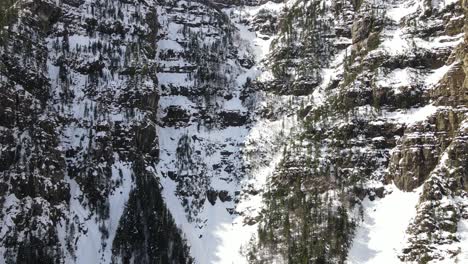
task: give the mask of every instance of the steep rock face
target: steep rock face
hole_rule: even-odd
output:
[[[440,261],[447,259],[447,255],[452,258],[463,259],[468,258],[458,235],[468,218],[467,195],[467,186],[468,174],[466,170],[467,160],[467,134],[466,124],[467,120],[466,107],[466,92],[468,88],[466,84],[466,50],[467,45],[466,34],[466,8],[462,2],[463,9],[465,14],[465,40],[453,52],[447,63],[452,63],[451,67],[446,73],[433,93],[435,104],[450,107],[449,110],[439,111],[436,116],[435,126],[442,131],[436,134],[442,143],[440,149],[439,158],[433,170],[426,176],[427,180],[423,183],[423,192],[417,210],[417,214],[408,229],[410,236],[401,256],[401,260],[424,262],[433,260]]]
[[[321,263],[338,263],[358,261],[415,261],[424,263],[428,261],[458,261],[466,257],[459,242],[463,235],[457,228],[465,223],[466,174],[452,164],[464,164],[466,143],[463,134],[466,111],[463,65],[464,49],[462,28],[464,17],[461,7],[458,2],[380,1],[364,1],[340,6],[344,13],[350,13],[349,17],[336,15],[337,20],[325,22],[320,31],[328,37],[327,41],[318,41],[325,50],[328,43],[348,43],[344,46],[336,45],[325,57],[329,63],[309,63],[300,69],[314,77],[313,71],[318,72],[317,83],[307,90],[310,99],[298,112],[301,126],[284,149],[282,161],[270,180],[258,233],[258,242],[252,246],[249,257],[251,261],[261,263],[277,262],[296,263],[311,261]],[[405,245],[397,244],[398,252],[386,256],[385,248],[378,245],[361,246],[361,232],[367,232],[366,213],[367,198],[385,200],[384,196],[390,194],[392,187],[378,187],[383,183],[394,184],[407,192],[424,185],[417,211],[411,223],[407,223],[409,238]],[[307,10],[317,5],[325,18],[333,9],[328,2],[291,1],[289,13],[296,9]],[[278,87],[291,87],[285,71],[275,76],[273,66],[271,83],[279,83]],[[274,47],[269,65],[281,65],[285,57],[276,56]],[[278,28],[295,28],[296,22],[287,19],[287,13]],[[305,47],[315,41],[302,36],[296,42]],[[458,149],[450,157],[454,160],[446,164],[452,144]],[[323,51],[313,50],[313,54],[319,59]],[[303,29],[300,25],[297,30],[285,34],[295,35]],[[275,92],[297,94],[294,89]],[[365,259],[366,252],[380,252]],[[300,73],[296,65],[291,67],[294,74]],[[453,176],[441,167],[454,169]],[[301,80],[300,75],[293,75],[295,81]],[[277,40],[288,39],[280,34]],[[296,63],[304,62],[297,58]]]
[[[191,262],[186,245],[165,206],[154,171],[159,154],[157,133],[155,125],[159,96],[156,88],[158,81],[154,73],[155,67],[157,24],[155,2],[120,1],[63,1],[34,0],[30,1],[17,1],[11,10],[17,12],[17,19],[10,20],[2,32],[1,70],[2,90],[2,149],[7,150],[1,152],[2,168],[2,217],[1,262],[12,263],[97,263],[124,262],[152,263],[161,259],[175,263]],[[135,232],[129,223],[139,226]],[[161,240],[161,232],[168,236]]]
[[[292,1],[286,6],[277,29],[280,33],[272,42],[272,49],[267,62],[271,69],[272,80],[264,83],[264,89],[273,91],[281,94],[304,95],[312,93],[314,89],[322,83],[324,77],[320,70],[326,68],[332,63],[334,56],[350,44],[351,26],[354,16],[352,3],[348,1],[334,1],[325,3],[321,1]]]
[[[49,3],[25,2],[18,6],[18,9],[25,9],[24,27],[11,28],[11,33],[2,35],[1,69],[2,147],[1,157],[2,163],[2,223],[2,240],[1,261],[8,263],[46,263],[58,261],[61,256],[59,246],[51,247],[47,245],[58,245],[58,237],[54,223],[58,223],[62,215],[62,208],[65,207],[70,197],[69,188],[64,179],[66,167],[65,160],[58,148],[59,144],[58,133],[54,128],[54,121],[58,121],[56,115],[44,117],[49,85],[45,70],[47,58],[47,50],[43,42],[44,34],[50,27],[49,14],[56,19],[60,11]],[[19,54],[15,51],[25,48],[26,54]],[[33,14],[29,9],[39,11]]]
[[[252,21],[263,9],[263,14],[273,16],[281,5],[269,3],[259,7],[254,3],[250,6],[241,7],[232,2],[218,1],[214,6],[208,2],[168,2],[158,7],[159,23],[163,29],[158,36],[158,74],[160,93],[160,111],[158,117],[158,130],[160,146],[160,160],[157,168],[164,188],[163,192],[178,223],[186,233],[194,257],[198,263],[224,263],[233,259],[240,263],[246,262],[239,252],[241,244],[246,243],[256,228],[245,224],[245,220],[253,225],[260,198],[259,191],[262,187],[253,174],[268,166],[279,144],[281,126],[281,115],[277,116],[280,120],[267,121],[257,126],[262,110],[272,105],[281,106],[285,99],[277,96],[268,97],[263,91],[255,91],[250,84],[262,71],[260,62],[267,52],[270,38],[266,35],[261,38],[256,35]]]
[[[152,1],[25,0],[0,2],[0,130],[0,189],[2,225],[0,229],[0,262],[13,263],[311,263],[462,262],[468,257],[463,245],[467,240],[467,113],[466,63],[466,2],[399,0],[390,1],[304,0],[279,1],[247,0]]]
[[[181,226],[189,239],[192,254],[200,264],[218,261],[219,245],[238,259],[240,253],[229,248],[232,242],[217,244],[218,228],[236,221],[236,226],[244,229],[244,217],[234,208],[242,195],[245,201],[260,200],[259,187],[247,171],[266,168],[279,144],[275,142],[286,126],[278,114],[273,122],[267,121],[256,127],[252,125],[257,109],[283,105],[285,99],[252,90],[248,83],[261,73],[258,63],[265,54],[266,37],[259,38],[245,25],[244,17],[233,3],[155,1],[61,1],[35,1],[16,2],[2,32],[2,117],[6,133],[2,133],[2,171],[6,181],[2,185],[2,216],[6,224],[2,226],[2,256],[6,262],[83,263],[151,263],[156,261],[179,263],[191,262],[183,237],[175,226]],[[242,239],[233,241],[236,248],[249,239],[255,227],[246,226],[247,231]],[[28,232],[30,224],[36,230],[37,221],[24,217],[31,214],[37,215],[43,226],[32,234]],[[263,14],[272,20],[278,5],[274,3],[272,12],[265,9]],[[246,211],[257,211],[257,204],[242,204]],[[252,2],[252,14],[257,14],[256,2]],[[255,48],[250,42],[256,40],[263,46]],[[255,151],[256,144],[264,144],[262,151]],[[19,52],[21,46],[29,47],[27,53]],[[256,101],[264,101],[265,105],[258,106]],[[249,213],[245,218],[254,221]],[[234,228],[228,232],[234,233],[239,231]]]

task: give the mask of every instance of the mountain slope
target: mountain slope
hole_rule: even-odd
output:
[[[40,1],[17,1],[10,9],[18,14],[2,31],[1,71],[2,91],[2,216],[1,263],[109,263],[115,258],[116,262],[152,263],[160,259],[177,263],[191,262],[188,250],[162,199],[159,184],[152,170],[158,157],[158,144],[155,123],[158,107],[157,78],[149,73],[155,69],[155,35],[158,29],[155,19],[154,2],[120,1],[66,1],[62,3],[44,0]],[[166,237],[161,239],[161,231]]]
[[[466,183],[468,179],[467,115],[466,2],[451,0],[393,0],[389,1],[307,0],[272,1],[254,0],[179,1],[161,0],[62,0],[2,0],[0,26],[0,196],[2,224],[0,228],[0,263],[241,263],[452,263],[468,261],[468,254],[463,246],[468,240],[468,208]]]
[[[290,76],[294,81],[287,80],[280,93],[297,93],[297,87],[305,87],[311,98],[299,112],[303,127],[285,149],[285,156],[279,169],[273,174],[258,235],[259,240],[250,253],[252,261],[262,263],[278,262],[305,263],[311,260],[321,263],[362,263],[415,261],[419,263],[462,260],[467,257],[459,252],[466,238],[463,228],[466,222],[466,170],[466,143],[463,124],[466,117],[466,107],[463,65],[464,55],[463,12],[458,2],[380,1],[358,3],[328,2],[315,5],[305,1],[292,3],[290,12],[300,14],[284,21],[286,29],[279,39],[280,52],[272,53],[272,65],[285,62],[279,77]],[[311,57],[316,63],[308,63],[301,71],[309,73],[319,71],[326,81],[305,81],[295,66],[309,46],[318,50]],[[307,28],[320,34],[309,42],[305,38],[314,34],[295,34],[293,28],[302,28],[304,13],[318,14],[314,21],[324,21]],[[411,191],[420,186],[424,189],[408,197],[408,208],[397,217],[390,212],[404,208],[392,199],[403,202],[407,195],[394,188]],[[375,205],[367,199],[380,201],[382,208],[374,212]],[[320,56],[327,53],[339,54],[329,63],[330,55]],[[457,151],[450,151],[453,143]],[[320,40],[324,34],[328,41]],[[382,245],[376,239],[386,241]],[[385,233],[378,229],[389,229]],[[393,182],[396,186],[385,185]]]

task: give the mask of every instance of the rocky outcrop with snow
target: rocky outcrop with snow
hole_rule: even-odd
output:
[[[466,2],[451,0],[393,0],[389,1],[349,0],[215,0],[178,1],[160,0],[62,0],[9,0],[0,2],[0,218],[0,262],[9,263],[382,263],[390,262],[449,263],[468,261],[468,253],[463,245],[468,242],[467,172],[467,115]]]
[[[465,260],[462,244],[466,240],[463,227],[466,220],[466,173],[464,169],[466,142],[463,135],[463,123],[466,118],[466,105],[463,66],[465,44],[463,31],[464,15],[459,2],[381,1],[363,1],[346,3],[342,1],[290,1],[285,19],[279,23],[280,33],[274,43],[270,59],[272,78],[268,81],[275,84],[278,93],[297,94],[298,83],[307,84],[300,92],[310,95],[296,115],[301,121],[284,149],[282,162],[270,179],[259,226],[258,241],[252,245],[248,258],[254,263],[300,263],[310,261],[318,263],[365,263],[411,261],[420,263]],[[422,190],[400,216],[390,214],[401,205],[391,202],[396,195],[392,182],[401,190],[410,192],[421,186]],[[387,228],[393,232],[407,235],[392,237],[391,247],[375,243],[376,239],[386,240],[386,233],[377,230]],[[302,14],[311,14],[320,28],[316,34],[302,34],[305,30],[315,29],[312,22],[309,27],[299,26],[308,16]],[[376,206],[366,199],[382,201],[380,206],[389,206],[374,213],[367,208]],[[387,227],[381,225],[390,217],[396,219]],[[309,56],[303,53],[318,43]],[[310,57],[315,61],[298,66]],[[275,74],[277,65],[281,65],[281,73]],[[317,78],[306,81],[301,75]]]
[[[16,12],[16,17],[2,25],[1,48],[1,132],[2,218],[0,252],[0,263],[92,263],[129,262],[150,263],[160,260],[173,260],[179,263],[192,262],[185,242],[166,207],[160,192],[160,185],[154,173],[159,154],[158,134],[156,125],[159,99],[157,76],[151,73],[156,72],[156,35],[159,30],[154,2],[126,1],[64,1],[33,0],[17,1],[8,7],[8,12]]]

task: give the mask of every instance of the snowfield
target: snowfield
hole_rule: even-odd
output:
[[[386,186],[387,195],[383,199],[377,198],[371,202],[367,196],[363,202],[364,211],[363,218],[356,230],[355,237],[349,252],[348,261],[349,264],[363,264],[386,263],[399,263],[398,255],[402,250],[406,236],[406,230],[411,220],[416,214],[416,207],[422,189],[421,187],[412,192],[406,192],[399,190],[395,185]]]

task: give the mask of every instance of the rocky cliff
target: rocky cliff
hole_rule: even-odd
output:
[[[158,138],[156,124],[159,98],[157,77],[151,73],[156,71],[156,36],[159,30],[155,3],[134,1],[9,1],[5,11],[16,14],[3,24],[1,39],[1,139],[2,233],[0,263],[99,263],[120,262],[153,263],[157,261],[182,263],[191,262],[183,237],[166,207],[160,192],[160,186],[153,171],[159,155]]]
[[[291,0],[287,1],[239,0],[172,1],[168,0],[0,0],[0,218],[0,263],[429,263],[463,263],[468,260],[468,185],[468,107],[466,1],[446,0]]]

